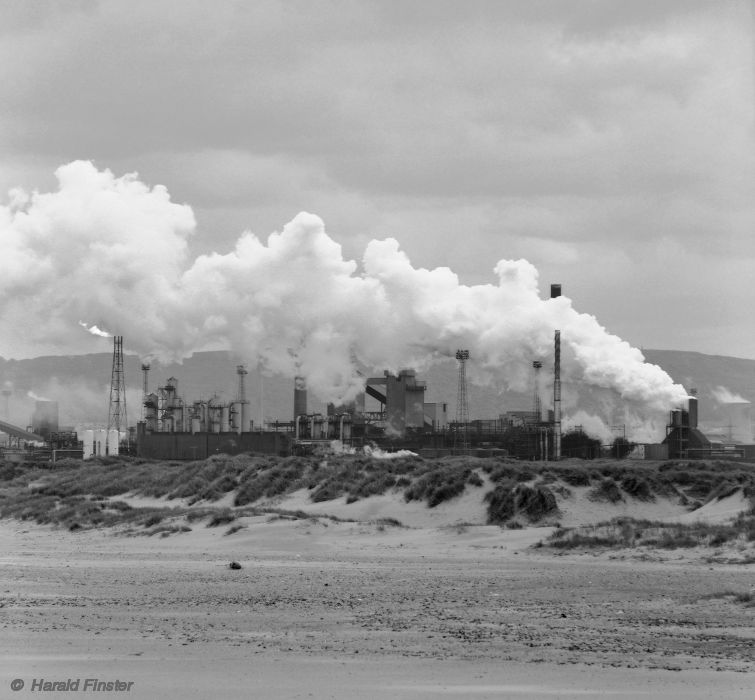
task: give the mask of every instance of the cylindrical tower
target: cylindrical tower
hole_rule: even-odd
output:
[[[539,424],[542,420],[542,410],[540,394],[540,371],[542,367],[542,362],[538,360],[533,361],[534,377],[534,394],[533,409],[535,420]]]
[[[560,367],[560,330],[556,330],[554,338],[554,436],[554,443],[553,452],[554,460],[558,461],[561,457],[561,390]]]
[[[247,399],[245,385],[245,379],[248,372],[244,365],[237,365],[238,385],[238,390],[237,401],[238,405],[237,412],[233,420],[233,430],[240,433],[249,431],[249,402]]]
[[[150,364],[146,363],[142,363],[141,367],[143,375],[143,383],[142,406],[142,420],[146,420],[146,416],[147,410],[146,404],[148,395],[148,376],[150,368]]]
[[[293,418],[295,422],[297,416],[307,414],[307,399],[306,378],[297,375],[294,380],[294,413]]]

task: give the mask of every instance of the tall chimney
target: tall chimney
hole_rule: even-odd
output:
[[[146,405],[148,394],[148,376],[150,368],[150,364],[146,363],[142,363],[141,367],[143,375],[143,385],[142,408],[142,420],[146,420]]]
[[[234,421],[240,421],[236,428],[240,432],[248,432],[250,427],[249,418],[249,402],[246,397],[245,378],[248,372],[244,365],[238,365],[236,369],[238,377],[238,390],[237,401],[239,405],[240,417],[234,419]]]
[[[293,419],[295,422],[298,416],[307,414],[307,397],[306,378],[299,376],[295,377],[294,390],[294,412]]]
[[[697,390],[693,388],[690,391],[688,399],[688,420],[689,428],[694,429],[698,428],[698,405]]]
[[[560,330],[556,330],[554,341],[555,348],[554,367],[554,460],[558,461],[561,457],[561,391],[560,368]]]

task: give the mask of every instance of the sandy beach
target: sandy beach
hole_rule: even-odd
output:
[[[10,521],[2,522],[0,697],[56,697],[201,698],[583,698],[751,698],[755,690],[755,612],[722,592],[752,590],[755,565],[707,565],[688,553],[653,557],[602,552],[560,556],[531,546],[544,538],[551,528],[508,529],[464,523],[457,517],[465,507],[462,501],[444,523],[402,528],[382,521],[342,522],[322,517],[295,521],[270,515],[244,518],[237,533],[193,523],[193,531],[164,537],[128,537],[106,530],[71,532]],[[99,690],[93,681],[130,684],[129,690]],[[68,690],[43,690],[42,682],[68,682]],[[366,502],[359,507],[380,512],[379,504]],[[14,692],[9,688],[16,678],[25,686]],[[237,571],[227,567],[232,560],[242,565]]]

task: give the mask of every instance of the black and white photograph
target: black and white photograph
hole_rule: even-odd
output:
[[[755,694],[755,0],[0,0],[0,698],[167,700],[424,700],[743,699]]]

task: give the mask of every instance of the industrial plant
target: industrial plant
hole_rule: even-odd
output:
[[[37,400],[29,425],[23,428],[0,419],[0,433],[7,435],[1,456],[10,461],[81,458],[127,453],[148,459],[200,460],[216,454],[264,453],[280,455],[320,453],[333,449],[361,450],[368,446],[390,451],[409,450],[428,458],[457,454],[481,456],[505,455],[525,460],[546,461],[568,457],[589,458],[611,456],[641,459],[688,459],[714,457],[755,460],[749,402],[735,404],[728,439],[706,437],[698,426],[698,397],[692,388],[686,405],[671,410],[663,441],[655,444],[634,444],[624,436],[608,447],[586,435],[579,427],[563,432],[561,422],[561,331],[554,330],[552,368],[538,358],[531,360],[533,397],[530,409],[504,412],[490,419],[470,419],[466,369],[471,357],[469,349],[456,350],[457,376],[455,412],[449,410],[449,402],[427,402],[427,385],[411,368],[363,378],[364,390],[346,405],[328,404],[325,412],[309,411],[306,377],[295,377],[292,383],[293,410],[289,416],[253,423],[246,383],[248,371],[244,364],[236,365],[236,394],[230,401],[217,397],[194,399],[182,396],[178,379],[172,375],[154,387],[150,380],[151,364],[142,363],[141,402],[135,428],[128,420],[122,336],[114,336],[107,427],[83,430],[81,434],[59,426],[57,401]],[[551,386],[552,408],[543,410],[542,386]],[[561,285],[551,285],[551,298],[561,295]],[[3,391],[7,419],[10,391]]]

